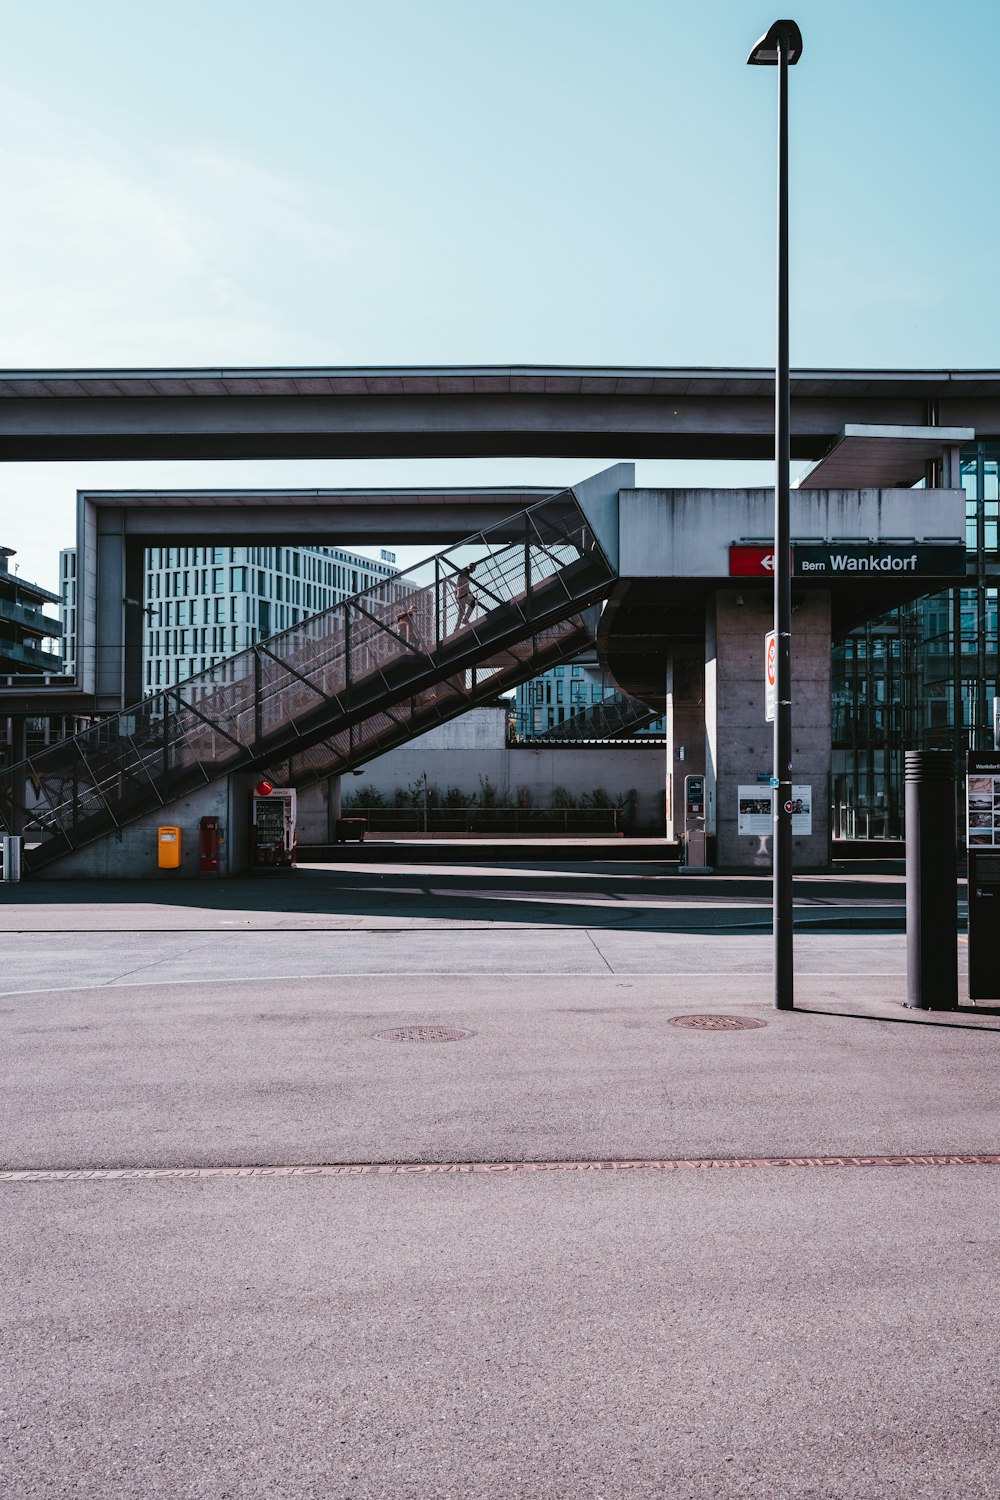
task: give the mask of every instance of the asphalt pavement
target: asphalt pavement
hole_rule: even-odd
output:
[[[950,1497],[992,1493],[998,1468],[996,1260],[1000,1160],[997,1122],[1000,1015],[993,1010],[905,1011],[904,891],[891,870],[798,881],[795,1012],[772,1009],[766,882],[568,863],[538,867],[342,865],[264,881],[28,884],[0,889],[0,1252],[3,1256],[0,1485],[11,1497],[455,1497]]]

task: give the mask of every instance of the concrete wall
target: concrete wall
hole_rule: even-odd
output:
[[[481,795],[481,777],[497,788],[502,800],[518,806],[525,793],[534,807],[551,808],[557,787],[576,797],[600,788],[614,798],[636,790],[638,823],[664,833],[665,754],[663,744],[597,745],[567,748],[505,745],[506,709],[476,709],[367,764],[360,773],[342,777],[342,794],[345,800],[371,786],[391,801],[399,788],[404,791],[421,786],[425,772],[429,783],[443,793],[454,787],[467,796]],[[304,844],[327,842],[328,834],[327,785],[307,789],[299,798],[299,841]]]
[[[771,866],[770,843],[738,834],[738,785],[756,783],[758,773],[770,773],[772,765],[773,726],[764,719],[764,637],[773,624],[772,604],[766,593],[748,590],[743,597],[729,590],[718,590],[709,601],[706,624],[706,772],[709,830],[716,838],[715,864],[720,867]],[[822,866],[828,862],[831,714],[830,593],[824,590],[805,595],[794,611],[792,623],[793,783],[812,787],[812,835],[793,838],[793,856],[798,866]]]
[[[619,463],[604,471],[573,485],[573,492],[594,534],[613,567],[618,568],[620,531],[619,506],[619,492],[635,484],[635,465],[631,463]]]
[[[766,540],[774,535],[773,489],[623,490],[620,497],[620,574],[621,578],[722,577],[729,575],[728,545],[743,539]],[[791,534],[797,540],[832,538],[866,540],[877,538],[964,538],[964,492],[960,490],[858,489],[793,491],[790,498]]]
[[[249,866],[251,795],[256,776],[237,775],[215,781],[163,810],[159,810],[69,854],[31,876],[31,880],[149,878],[166,881],[199,876],[199,825],[201,817],[218,816],[225,839],[220,850],[220,877],[243,873]],[[173,825],[181,828],[182,862],[179,870],[159,870],[157,864],[157,827]]]

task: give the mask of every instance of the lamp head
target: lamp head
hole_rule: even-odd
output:
[[[777,65],[779,61],[779,42],[785,51],[788,65],[794,65],[800,58],[803,46],[801,33],[797,24],[788,18],[774,22],[765,35],[755,44],[747,59],[748,65]]]

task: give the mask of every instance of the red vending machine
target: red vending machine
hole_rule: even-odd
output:
[[[293,867],[296,861],[296,789],[275,787],[269,782],[263,779],[254,789],[252,808],[252,863],[254,868]]]

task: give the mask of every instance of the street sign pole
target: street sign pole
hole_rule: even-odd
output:
[[[774,627],[776,639],[776,699],[773,748],[773,892],[774,1006],[778,1009],[794,1009],[792,846],[791,589],[790,483],[789,263],[788,184],[788,72],[790,35],[780,22],[776,28],[778,91],[777,310],[775,390],[775,518]]]

